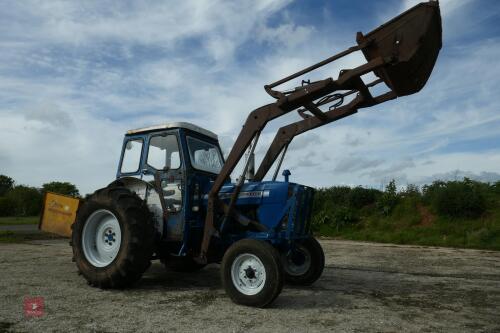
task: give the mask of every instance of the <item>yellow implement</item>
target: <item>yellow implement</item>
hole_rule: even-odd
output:
[[[44,196],[42,214],[40,219],[39,228],[40,230],[60,235],[66,237],[71,237],[72,232],[71,227],[75,220],[77,211],[79,206],[80,200],[76,198],[50,192],[46,192]]]

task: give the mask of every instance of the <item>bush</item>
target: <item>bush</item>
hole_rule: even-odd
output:
[[[384,215],[390,215],[397,204],[399,200],[397,192],[395,180],[391,180],[383,193],[379,198],[377,202],[377,205],[381,211]]]
[[[355,188],[351,188],[346,186],[334,186],[336,187],[322,188],[316,191],[314,202],[314,209],[316,212],[322,210],[327,210],[333,207],[345,207],[360,208],[375,203],[382,193],[381,191],[374,189],[367,189],[360,186]]]
[[[400,193],[400,196],[408,198],[419,198],[421,197],[421,193],[419,187],[416,185],[412,184],[408,184],[404,190]]]
[[[312,223],[313,230],[319,230],[322,225],[327,225],[334,228],[338,231],[342,227],[355,224],[360,220],[358,213],[359,209],[375,203],[381,192],[374,189],[367,189],[360,187],[352,188],[345,186],[334,186],[336,187],[324,188],[317,190],[314,201]]]
[[[80,197],[79,191],[75,185],[71,183],[67,182],[62,182],[54,181],[52,182],[43,184],[42,187],[42,191],[45,192],[49,191],[50,192],[76,197]]]
[[[344,206],[340,207],[334,212],[333,217],[333,224],[332,226],[336,228],[338,230],[343,227],[355,224],[359,221],[359,218],[354,210],[348,207]]]
[[[472,181],[464,177],[464,181],[435,182],[431,185],[425,188],[424,197],[426,201],[431,204],[438,214],[451,217],[476,218],[483,214],[486,210],[486,198],[484,192],[484,186],[477,182]]]
[[[42,196],[40,192],[36,188],[20,185],[15,187],[7,193],[6,197],[13,203],[14,207],[14,215],[19,216],[32,216],[37,215],[40,213],[42,205]]]
[[[319,190],[323,193],[320,194],[323,200],[323,204],[330,205],[340,206],[341,205],[343,206],[348,204],[349,197],[350,191],[351,193],[351,188],[346,186],[335,186],[328,188],[323,189]]]
[[[314,231],[318,231],[322,225],[329,225],[331,220],[329,216],[329,214],[324,211],[319,211],[312,216],[311,222],[311,226]]]
[[[499,181],[495,182],[495,183],[491,185],[491,187],[496,194],[500,194],[500,181]]]
[[[13,188],[14,184],[14,180],[11,178],[5,175],[0,175],[0,197],[2,197],[9,191]]]
[[[361,208],[368,205],[374,204],[380,196],[381,192],[375,189],[366,189],[359,186],[350,190],[348,196],[348,203],[350,207],[357,208]]]
[[[423,200],[425,204],[429,205],[433,205],[434,200],[438,193],[442,191],[442,189],[446,187],[447,183],[443,181],[437,180],[430,185],[424,185],[422,189],[423,195]]]
[[[1,217],[10,216],[14,214],[15,208],[14,204],[11,199],[4,197],[0,197],[0,215]]]
[[[312,228],[316,231],[320,230],[322,225],[326,225],[336,229],[338,231],[342,228],[346,226],[354,225],[360,220],[354,209],[344,206],[340,206],[333,210],[322,210],[317,212],[312,218]]]
[[[313,212],[314,218],[318,224],[319,222],[320,214],[323,214],[320,216],[331,216],[334,209],[338,207],[347,205],[348,200],[348,196],[351,190],[349,187],[331,187],[329,188],[322,188],[317,190],[314,197],[313,208]]]

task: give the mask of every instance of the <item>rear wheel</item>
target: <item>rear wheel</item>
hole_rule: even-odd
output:
[[[143,201],[129,190],[123,187],[109,187],[95,192],[89,199],[82,203],[78,211],[77,218],[73,226],[72,243],[74,258],[78,268],[81,273],[91,285],[103,288],[118,288],[130,286],[138,280],[149,266],[154,248],[154,226],[151,214]]]
[[[276,249],[268,243],[263,241],[248,239],[244,239],[235,243],[228,249],[223,258],[221,270],[223,284],[228,295],[235,303],[249,306],[264,307],[270,304],[281,292],[283,285],[283,273],[279,255]]]
[[[325,261],[323,249],[319,243],[315,238],[311,237],[296,244],[295,248],[287,253],[281,254],[286,282],[298,285],[309,285],[315,282],[321,275],[324,269]]]

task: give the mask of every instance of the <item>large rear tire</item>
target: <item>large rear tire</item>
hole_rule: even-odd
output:
[[[273,246],[266,242],[258,240],[248,239],[243,239],[233,244],[226,252],[223,258],[221,269],[222,281],[225,288],[226,292],[233,302],[244,305],[258,307],[264,307],[272,303],[281,292],[283,285],[283,269],[280,260],[279,254]]]
[[[102,288],[121,288],[130,286],[140,279],[149,266],[154,249],[154,222],[145,202],[125,187],[112,186],[96,191],[90,198],[83,202],[78,211],[76,220],[73,225],[72,244],[74,259],[79,271],[83,275],[90,285]]]
[[[281,254],[285,276],[285,281],[290,284],[299,285],[310,285],[320,278],[324,269],[325,263],[325,259],[323,250],[320,244],[314,237],[310,237],[296,244],[295,250]]]

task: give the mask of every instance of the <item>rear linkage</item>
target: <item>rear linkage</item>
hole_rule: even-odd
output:
[[[248,148],[252,154],[262,131],[268,122],[295,110],[303,119],[280,128],[252,180],[261,181],[272,166],[278,156],[282,153],[274,175],[275,179],[288,146],[294,137],[305,132],[354,114],[360,109],[370,107],[403,96],[418,92],[426,83],[431,73],[441,47],[441,20],[437,1],[424,2],[405,12],[366,35],[358,32],[356,45],[324,60],[264,87],[267,93],[277,101],[258,108],[250,113],[230,153],[209,194],[203,239],[199,256],[196,261],[205,262],[211,236],[222,233],[228,217],[236,217],[242,224],[259,223],[250,220],[235,211],[234,207],[244,181],[249,166],[248,159],[241,176],[231,196],[229,205],[218,199],[220,189]],[[362,51],[367,62],[353,69],[341,70],[336,80],[330,78],[312,82],[303,80],[301,86],[289,91],[279,91],[274,88],[344,57],[356,51]],[[386,83],[390,91],[373,97],[369,89],[382,82]],[[225,217],[218,231],[214,228],[215,209],[222,211]],[[373,73],[379,78],[365,85],[361,77],[369,73]],[[352,100],[344,105],[344,98],[356,94]],[[319,107],[331,105],[324,111]]]

